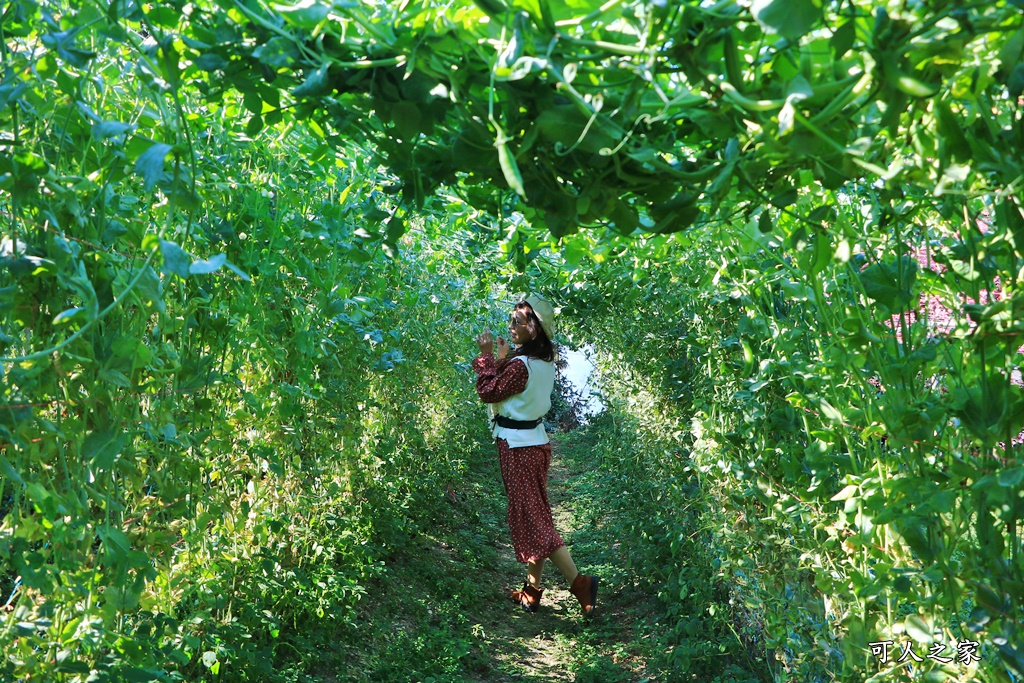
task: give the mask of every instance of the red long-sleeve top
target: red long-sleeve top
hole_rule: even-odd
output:
[[[485,353],[474,359],[472,364],[473,368],[478,374],[476,386],[478,394],[484,403],[497,403],[525,390],[530,375],[524,362],[520,360],[510,359],[503,363],[498,363],[493,354]]]

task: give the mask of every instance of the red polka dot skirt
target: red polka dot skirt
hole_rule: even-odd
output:
[[[545,558],[565,543],[555,529],[547,493],[547,476],[552,454],[550,443],[537,446],[510,448],[504,439],[497,439],[501,472],[508,501],[507,520],[517,560],[526,563]]]

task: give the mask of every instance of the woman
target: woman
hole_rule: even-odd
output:
[[[496,358],[490,329],[476,337],[481,354],[472,362],[477,374],[477,392],[488,407],[498,448],[502,477],[508,501],[507,517],[517,560],[528,564],[527,580],[521,589],[510,591],[508,597],[531,613],[537,610],[542,596],[541,577],[545,559],[550,558],[565,578],[585,614],[590,614],[596,603],[598,578],[579,573],[554,525],[547,494],[547,474],[551,459],[551,447],[542,422],[551,405],[550,398],[554,381],[553,310],[551,304],[532,294],[516,305],[509,319],[509,340],[518,348],[506,359],[510,345],[504,338],[498,337]]]

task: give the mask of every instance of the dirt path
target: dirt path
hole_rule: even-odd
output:
[[[348,680],[364,683],[408,683],[415,680],[436,683],[506,683],[526,681],[537,683],[674,683],[677,678],[667,677],[664,653],[665,607],[655,595],[658,584],[643,580],[627,560],[625,550],[637,551],[625,536],[633,526],[627,516],[638,512],[619,505],[631,484],[613,467],[604,467],[599,434],[574,433],[553,436],[553,460],[549,478],[549,495],[556,526],[581,571],[600,577],[597,614],[586,620],[558,569],[547,562],[544,573],[545,593],[538,613],[526,613],[507,599],[507,589],[523,585],[526,566],[516,562],[504,518],[506,505],[496,458],[483,461],[463,490],[450,492],[447,502],[450,509],[429,532],[416,534],[387,558],[387,574],[369,592],[360,609],[357,634],[314,665],[312,681],[319,683]]]
[[[531,614],[516,608],[499,590],[509,586],[509,577],[525,577],[525,566],[517,563],[507,538],[501,543],[499,564],[487,573],[493,595],[486,613],[478,615],[492,658],[490,670],[475,681],[639,681],[644,679],[643,662],[630,655],[630,624],[639,612],[648,612],[653,599],[623,584],[626,575],[616,542],[606,545],[604,557],[594,558],[595,535],[604,525],[603,512],[588,503],[587,488],[594,486],[585,465],[560,445],[557,436],[553,441],[553,461],[549,476],[549,495],[556,525],[581,571],[592,571],[600,576],[599,610],[593,618],[584,621],[575,598],[556,568],[549,561],[544,570],[544,593],[540,611]],[[598,568],[592,567],[599,558]]]
[[[553,437],[553,462],[549,477],[549,494],[556,525],[580,570],[601,578],[597,613],[586,620],[555,566],[545,566],[543,602],[538,613],[526,613],[507,599],[506,589],[522,586],[526,567],[516,562],[504,518],[506,503],[494,451],[482,452],[459,489],[449,488],[442,503],[414,534],[399,537],[382,564],[381,577],[371,581],[352,626],[339,634],[302,683],[411,683],[509,683],[513,681],[591,683],[693,683],[697,681],[744,683],[771,681],[771,671],[760,662],[764,650],[745,648],[730,617],[730,593],[715,575],[707,553],[695,550],[679,558],[664,547],[661,479],[636,464],[637,447],[608,422]],[[697,528],[697,519],[674,519],[679,528]],[[683,507],[673,514],[694,516]]]
[[[546,563],[544,577],[545,589],[540,610],[532,614],[515,608],[512,603],[497,596],[494,608],[488,616],[490,622],[489,643],[493,648],[495,669],[503,675],[495,679],[493,669],[486,680],[493,681],[527,680],[544,681],[570,681],[574,679],[568,672],[562,635],[576,628],[574,622],[578,615],[578,607],[569,603],[575,599],[566,589],[565,583],[552,563]],[[564,483],[568,477],[567,469],[556,450],[549,473],[549,495],[556,527],[567,540],[574,530],[570,524],[571,516],[564,503],[565,495]],[[501,561],[495,572],[498,577],[525,576],[525,566],[515,561],[511,544],[507,538],[501,543],[499,554]],[[569,612],[575,606],[576,613]]]

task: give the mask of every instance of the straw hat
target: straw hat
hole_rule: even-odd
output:
[[[544,331],[549,339],[554,340],[554,310],[552,306],[549,302],[535,294],[530,294],[522,299],[531,306],[535,314],[539,320]]]

